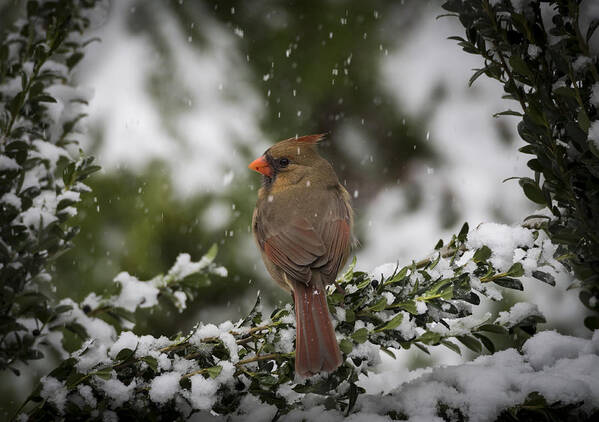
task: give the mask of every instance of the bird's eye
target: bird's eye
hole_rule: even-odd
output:
[[[289,160],[286,158],[280,158],[278,161],[279,167],[284,168],[288,166],[289,164]]]

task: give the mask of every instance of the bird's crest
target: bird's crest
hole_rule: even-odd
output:
[[[299,142],[307,144],[315,144],[323,140],[327,134],[328,133],[321,133],[323,134],[318,134],[308,135],[300,137],[290,138],[286,140],[292,141]]]

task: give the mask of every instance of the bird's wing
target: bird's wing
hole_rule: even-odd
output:
[[[283,226],[275,229],[269,225],[258,227],[256,233],[258,241],[263,251],[273,263],[284,271],[291,280],[306,284],[310,283],[312,269],[320,269],[324,283],[332,283],[340,268],[346,261],[349,253],[350,231],[350,212],[347,206],[339,194],[336,191],[333,201],[328,202],[329,206],[320,213],[322,217],[316,229],[305,217],[293,217]]]
[[[272,262],[283,270],[288,276],[292,280],[306,284],[310,283],[311,275],[311,268],[313,263],[325,254],[327,250],[322,240],[314,228],[308,220],[302,217],[295,217],[277,231],[269,230],[268,229],[263,232],[264,236],[261,245],[264,252]]]
[[[334,282],[336,276],[341,268],[345,263],[349,255],[351,238],[351,212],[343,198],[341,192],[335,192],[335,199],[323,217],[320,230],[320,234],[323,241],[327,248],[326,253],[317,261],[311,267],[320,269],[323,281],[327,284]]]

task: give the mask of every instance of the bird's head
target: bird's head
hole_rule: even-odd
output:
[[[324,138],[324,134],[317,134],[283,140],[272,146],[260,157],[250,163],[249,168],[263,174],[263,184],[268,190],[272,187],[282,187],[304,182],[308,187],[312,183],[337,183],[337,178],[330,164],[317,153],[316,144]]]

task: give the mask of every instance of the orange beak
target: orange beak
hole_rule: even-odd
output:
[[[262,174],[266,176],[271,177],[272,175],[272,169],[264,156],[261,156],[248,165],[249,168]]]

